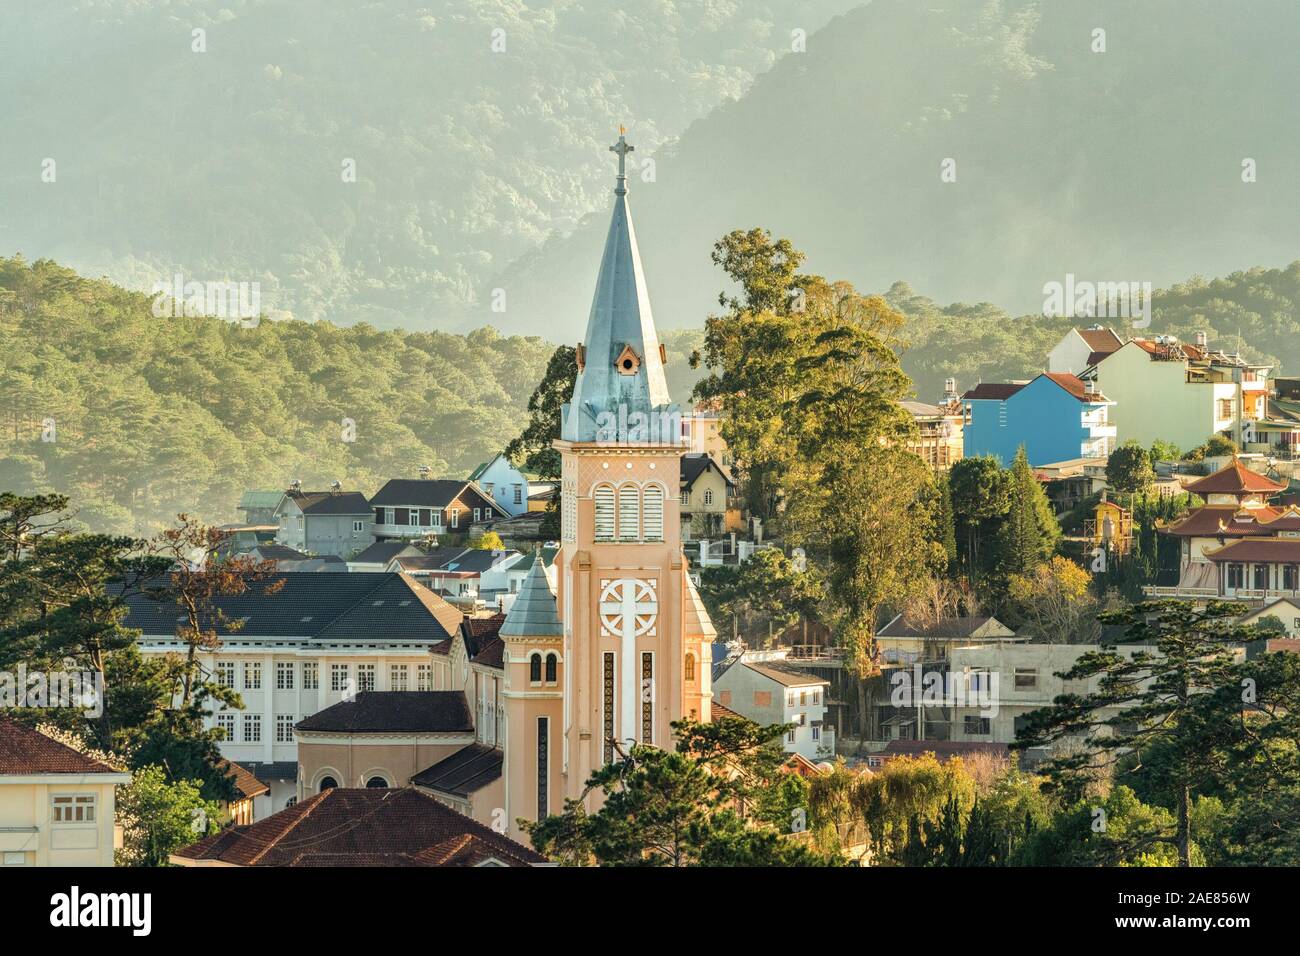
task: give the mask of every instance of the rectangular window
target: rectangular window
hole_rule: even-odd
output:
[[[261,662],[246,662],[244,666],[244,690],[257,690],[261,689]]]
[[[410,509],[407,524],[410,527],[417,527],[419,523],[419,514],[418,509]]]
[[[97,817],[97,798],[95,794],[57,795],[51,798],[51,819],[54,824],[62,825],[94,823]]]
[[[459,510],[452,510],[450,513],[450,527],[454,528],[458,528]]]
[[[403,507],[398,507],[394,509],[394,524],[398,526],[407,526],[409,522],[408,509]]]
[[[1253,586],[1255,589],[1264,590],[1268,588],[1269,572],[1269,566],[1266,564],[1254,564],[1254,582]]]
[[[364,525],[364,521],[357,520],[353,522],[353,531],[357,533],[363,532],[365,530]]]
[[[545,717],[539,717],[537,721],[537,819],[542,821],[548,814],[548,741],[549,719]]]
[[[225,688],[234,688],[236,681],[236,662],[226,661],[216,663],[216,671],[218,686]]]
[[[331,691],[346,691],[350,690],[349,674],[349,666],[346,664],[331,664]]]
[[[474,522],[479,522],[481,519],[481,508],[473,508],[473,518]]]
[[[419,664],[417,667],[417,690],[424,691],[428,691],[433,689],[432,682],[432,669],[430,664]]]
[[[390,664],[389,685],[389,689],[393,691],[408,691],[408,667],[403,664]]]
[[[653,655],[649,652],[642,652],[641,692],[642,696],[641,719],[641,739],[644,744],[653,744],[653,698],[654,694],[653,673]]]
[[[432,510],[428,508],[423,508],[419,510],[419,522],[421,527],[430,527],[432,523]]]
[[[756,707],[770,707],[772,704],[772,693],[769,691],[755,691],[753,694],[753,702]]]
[[[683,507],[689,507],[690,501],[690,494],[689,490],[683,490],[680,494],[680,505]]]
[[[381,507],[376,507],[374,510],[374,520],[376,524],[381,525],[386,524],[385,513],[385,509]]]
[[[603,690],[603,717],[604,757],[607,764],[613,761],[614,755],[613,745],[614,739],[614,719],[615,655],[607,651],[603,657],[603,672],[602,676]]]
[[[376,666],[373,664],[359,664],[357,676],[357,688],[359,692],[366,691],[374,691],[376,683]]]
[[[795,743],[796,735],[796,729],[791,729],[786,736],[786,741],[791,744]]]
[[[965,716],[963,725],[965,734],[976,735],[988,735],[991,731],[989,718],[974,716]]]
[[[261,715],[251,714],[245,714],[243,717],[243,742],[248,743],[261,743]]]
[[[276,743],[294,743],[294,738],[293,728],[295,721],[293,715],[276,715]]]
[[[1235,589],[1244,587],[1244,565],[1239,563],[1229,563],[1227,571],[1227,586],[1231,589]]]
[[[216,724],[217,728],[223,731],[224,739],[233,742],[235,739],[235,715],[231,713],[218,713],[216,716]]]
[[[315,690],[319,688],[319,664],[315,662],[305,662],[303,665],[303,690]]]
[[[279,690],[290,690],[295,688],[295,665],[291,662],[278,662],[276,665],[276,688]]]
[[[820,724],[814,724],[811,729],[812,735],[812,739],[815,741],[819,741],[821,736],[821,728]]]
[[[1294,565],[1284,565],[1282,571],[1282,588],[1289,590],[1296,590],[1300,581],[1300,566]]]
[[[516,484],[513,488],[513,502],[517,505],[522,504],[522,485]]]
[[[1037,669],[1016,668],[1014,672],[1014,687],[1017,689],[1031,689],[1037,687]]]

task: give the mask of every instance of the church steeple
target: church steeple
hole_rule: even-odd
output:
[[[619,141],[609,149],[618,155],[619,165],[613,213],[602,257],[584,343],[579,348],[579,369],[571,402],[563,409],[561,437],[566,441],[647,444],[673,443],[677,437],[664,434],[663,422],[679,420],[679,409],[670,401],[657,334],[627,198],[626,155],[633,150],[620,127]]]

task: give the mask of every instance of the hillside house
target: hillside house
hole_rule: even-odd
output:
[[[480,464],[468,478],[507,516],[515,517],[528,511],[529,483],[525,476],[502,454],[498,454],[487,462]]]
[[[373,543],[370,507],[363,494],[338,490],[315,492],[291,490],[284,494],[275,512],[275,519],[278,527],[275,543],[315,556],[332,555],[345,559]]]
[[[776,660],[755,660],[742,657],[713,677],[714,695],[723,707],[760,725],[794,724],[783,739],[784,752],[801,755],[812,761],[825,760],[834,756],[835,748],[834,728],[826,724],[827,695],[831,682]]]
[[[1093,385],[1069,373],[1047,372],[1026,383],[983,383],[968,391],[962,397],[968,419],[963,435],[965,457],[992,455],[1006,465],[1011,465],[1019,447],[1024,446],[1031,465],[1059,462],[1071,459],[1106,457],[1115,446],[1116,428],[1109,420],[1109,410],[1116,404]]]
[[[390,479],[370,500],[375,537],[379,540],[412,540],[443,534],[468,533],[472,524],[509,516],[472,482],[459,479],[422,479]]]

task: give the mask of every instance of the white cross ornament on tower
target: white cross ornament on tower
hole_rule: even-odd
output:
[[[625,128],[620,126],[619,142],[609,147],[609,151],[617,153],[619,159],[618,180],[616,194],[620,196],[626,194],[626,183],[625,164],[626,154],[634,151],[634,147],[626,143]]]
[[[599,609],[602,628],[606,634],[620,637],[620,652],[618,709],[620,715],[617,738],[630,746],[638,739],[638,707],[643,695],[637,667],[636,638],[646,634],[654,635],[657,616],[657,598],[654,581],[639,579],[615,579],[602,582]]]

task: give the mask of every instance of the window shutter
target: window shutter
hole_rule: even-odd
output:
[[[594,496],[595,502],[595,540],[613,540],[615,532],[615,493],[613,488],[607,485],[603,485],[596,488]]]
[[[651,485],[645,489],[643,509],[644,535],[645,539],[657,541],[663,539],[663,509],[664,505],[662,489],[656,485]]]
[[[634,484],[625,484],[618,489],[618,536],[620,540],[635,540],[639,538],[640,524],[640,501],[639,490]]]

